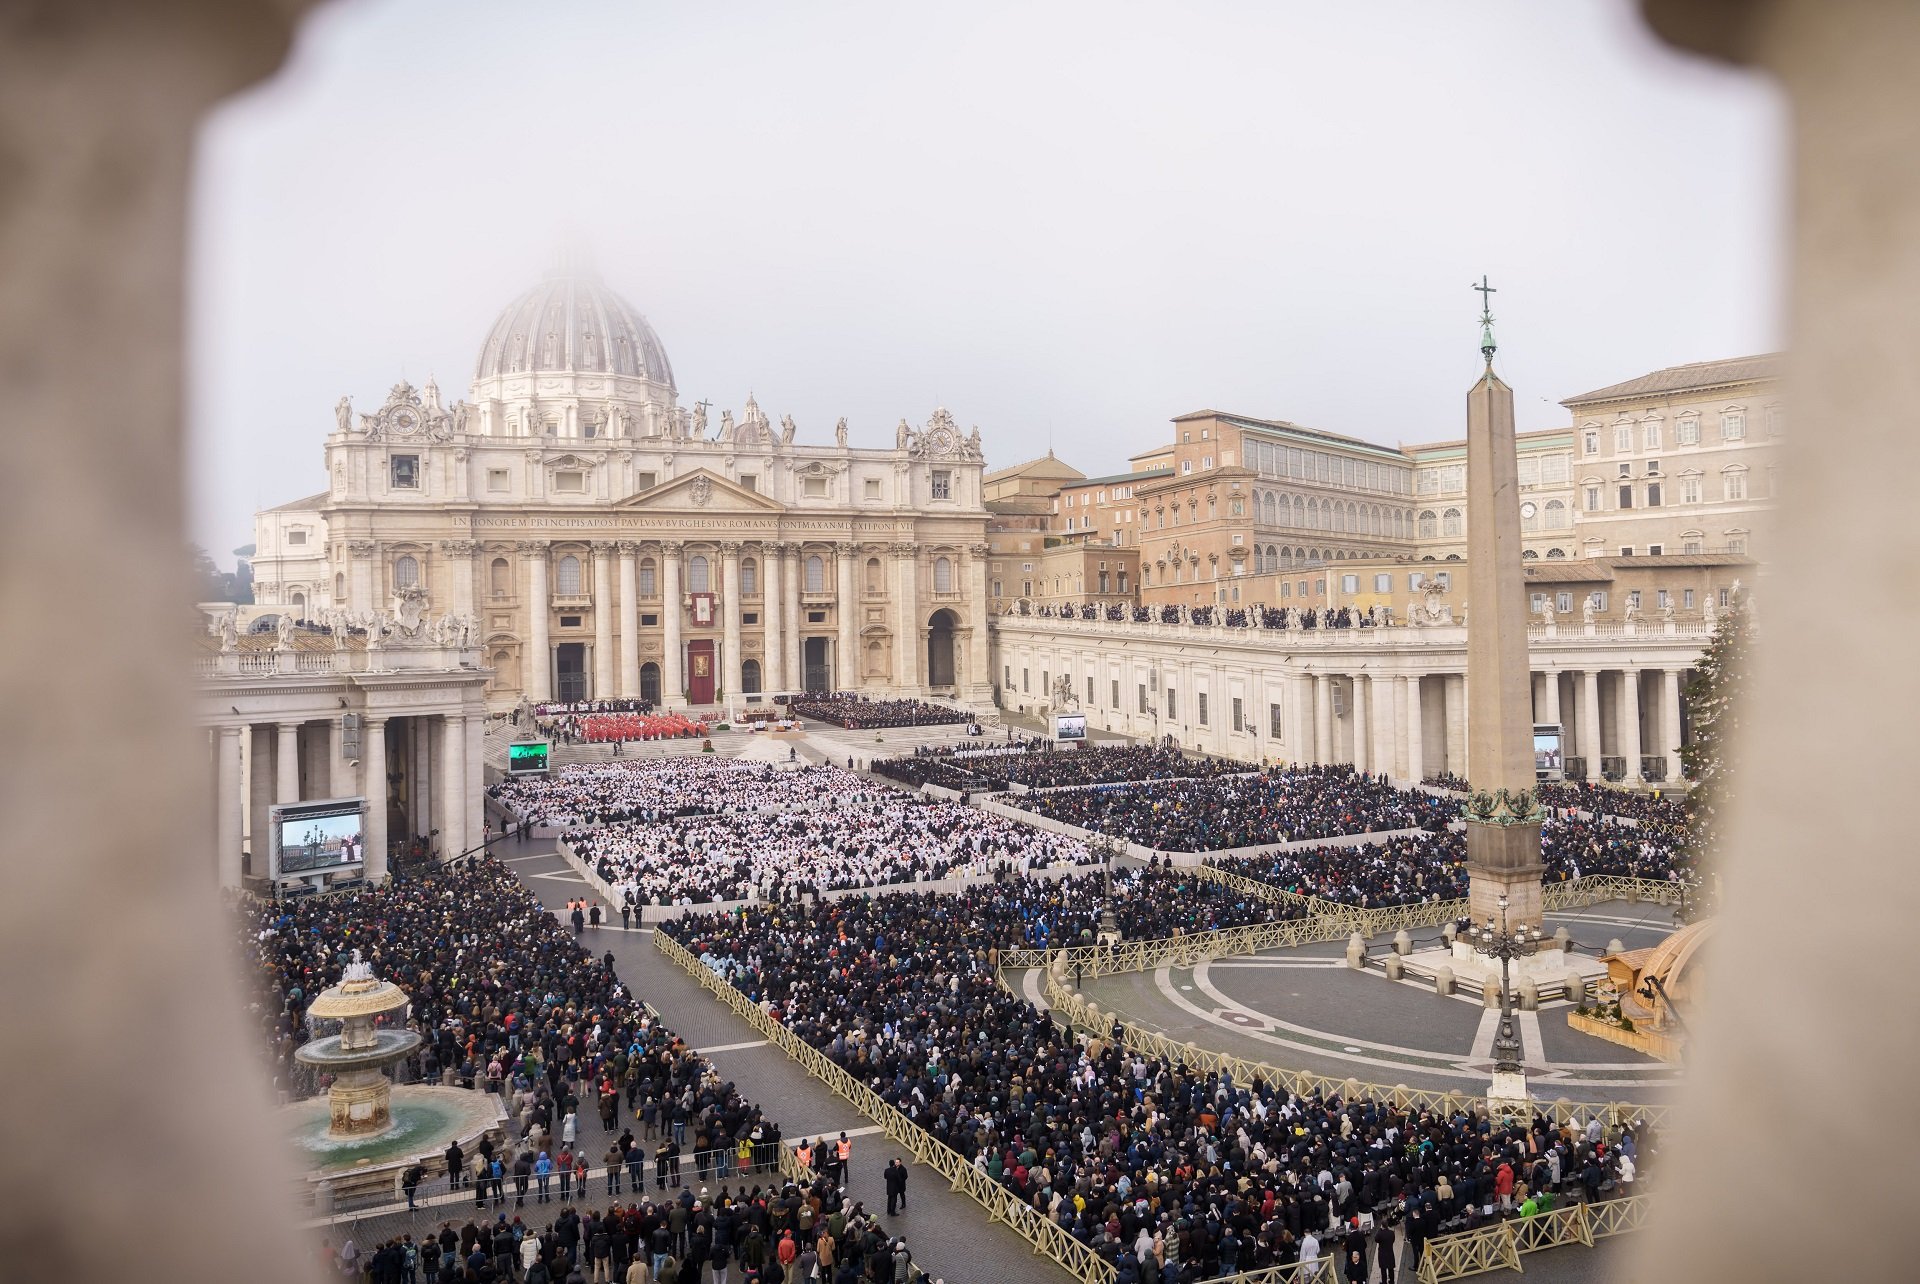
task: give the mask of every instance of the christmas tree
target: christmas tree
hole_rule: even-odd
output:
[[[1750,615],[1736,595],[1727,613],[1721,617],[1684,693],[1692,734],[1692,742],[1682,748],[1683,769],[1694,784],[1689,796],[1690,818],[1686,855],[1693,868],[1698,891],[1689,907],[1693,918],[1712,912],[1722,855],[1720,825],[1732,801],[1734,785],[1728,770],[1728,754],[1739,724],[1751,631]]]

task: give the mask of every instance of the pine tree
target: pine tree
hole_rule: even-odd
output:
[[[1721,619],[1687,686],[1685,698],[1693,740],[1682,749],[1683,771],[1694,783],[1689,796],[1690,820],[1686,851],[1699,891],[1689,909],[1696,918],[1713,911],[1709,890],[1716,887],[1721,866],[1720,826],[1736,791],[1728,770],[1727,754],[1739,726],[1751,630],[1748,613],[1737,600]]]

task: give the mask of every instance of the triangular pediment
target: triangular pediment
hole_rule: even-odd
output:
[[[759,492],[747,489],[705,468],[699,468],[687,474],[673,478],[648,490],[618,501],[615,506],[621,508],[683,512],[731,512],[776,513],[785,511],[785,506]]]

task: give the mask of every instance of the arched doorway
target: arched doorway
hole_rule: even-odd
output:
[[[760,661],[756,659],[745,659],[742,664],[742,694],[757,695],[762,691],[762,677]]]
[[[661,678],[660,666],[654,662],[648,662],[642,665],[640,673],[641,699],[657,706],[660,702]]]
[[[930,687],[951,687],[955,685],[954,653],[954,631],[958,620],[952,611],[944,608],[933,614],[929,622],[927,664],[927,682]]]

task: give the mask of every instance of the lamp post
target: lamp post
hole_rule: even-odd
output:
[[[1523,924],[1516,930],[1509,930],[1507,918],[1509,898],[1503,894],[1497,899],[1500,915],[1498,924],[1490,917],[1484,925],[1473,929],[1474,947],[1479,953],[1501,960],[1501,1016],[1499,1028],[1493,1044],[1496,1076],[1524,1074],[1521,1062],[1522,1048],[1514,1026],[1510,979],[1510,964],[1513,959],[1532,955],[1539,948],[1541,937],[1540,929]]]
[[[1103,898],[1100,916],[1099,937],[1102,944],[1110,944],[1118,941],[1120,936],[1114,904],[1111,872],[1113,860],[1119,849],[1119,844],[1113,836],[1102,830],[1097,833],[1094,842],[1095,849],[1101,860],[1103,880]]]

